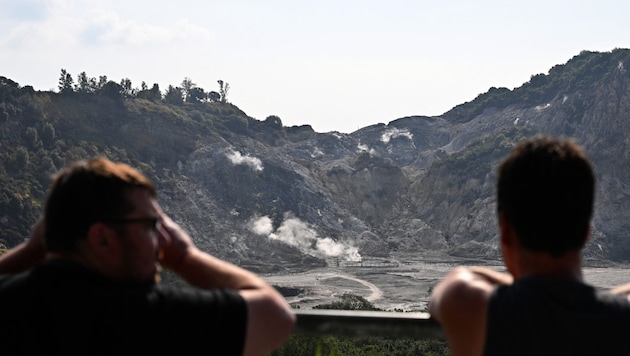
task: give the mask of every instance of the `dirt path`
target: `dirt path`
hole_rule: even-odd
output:
[[[371,302],[381,299],[383,297],[383,293],[380,288],[373,284],[364,280],[349,275],[339,274],[330,274],[332,275],[327,277],[321,278],[320,276],[320,280],[332,278],[341,278],[354,281],[359,283],[365,286],[370,289],[371,293],[366,299]]]
[[[365,296],[368,301],[372,302],[380,300],[384,297],[383,291],[375,284],[353,275],[342,272],[336,269],[318,269],[307,272],[293,274],[265,276],[265,280],[274,285],[299,289],[304,291],[299,295],[286,298],[290,303],[299,304],[304,308],[308,308],[320,304],[324,304],[336,301],[338,297],[344,293],[349,292]],[[341,279],[347,281],[342,283]],[[366,292],[363,287],[367,288]],[[362,286],[360,289],[358,285]]]

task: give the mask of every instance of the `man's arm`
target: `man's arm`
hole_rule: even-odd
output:
[[[44,261],[46,253],[44,239],[44,226],[43,221],[41,218],[33,227],[29,239],[23,242],[1,255],[0,256],[0,274],[9,274],[18,273],[29,269],[35,265]]]
[[[161,232],[162,242],[161,264],[170,269],[192,285],[205,289],[218,288],[224,288],[238,290],[248,306],[248,321],[243,355],[265,355],[281,346],[288,338],[293,330],[296,318],[291,308],[282,295],[261,278],[251,272],[212,256],[195,247],[189,235],[169,218],[164,216],[163,228]]]
[[[429,310],[431,317],[441,324],[446,336],[451,352],[454,356],[469,355],[482,355],[485,343],[488,301],[493,288],[498,284],[507,284],[512,282],[511,276],[484,267],[458,267],[446,276],[434,289],[429,302]]]
[[[611,289],[611,293],[614,294],[621,295],[625,295],[629,301],[630,303],[630,283],[626,283],[628,284],[624,284]]]

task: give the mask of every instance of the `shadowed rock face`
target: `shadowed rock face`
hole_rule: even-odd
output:
[[[439,254],[488,259],[498,258],[495,195],[496,165],[517,141],[541,133],[575,138],[586,149],[594,163],[598,185],[592,235],[584,256],[597,261],[630,259],[630,239],[626,239],[630,210],[630,117],[629,76],[624,68],[630,65],[630,54],[623,49],[606,54],[585,52],[512,91],[494,88],[471,102],[458,106],[440,117],[413,116],[367,127],[350,134],[314,132],[310,126],[283,127],[279,118],[257,122],[233,105],[222,103],[186,104],[178,107],[133,98],[111,104],[107,99],[38,93],[20,94],[22,99],[11,101],[5,98],[0,104],[9,118],[0,124],[2,145],[14,154],[23,146],[31,163],[25,167],[24,185],[42,176],[42,167],[53,171],[71,160],[101,154],[136,165],[153,178],[160,192],[158,198],[166,211],[190,231],[200,248],[261,273],[321,267],[332,257],[351,260],[370,256],[393,257],[399,254]],[[10,228],[23,216],[37,216],[37,206],[12,209],[16,202],[8,198],[0,215],[0,227],[7,246],[15,244],[28,230],[16,232]],[[1,165],[12,180],[24,173],[12,167],[20,162],[6,158]],[[22,134],[32,126],[42,138],[38,145],[32,134]],[[37,97],[37,105],[25,104],[27,98]],[[32,193],[36,201],[45,197]],[[65,151],[58,149],[62,139]]]

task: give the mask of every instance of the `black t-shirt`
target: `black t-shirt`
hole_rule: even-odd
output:
[[[22,274],[0,277],[0,355],[148,355],[152,354],[191,355],[201,354],[230,355],[241,355],[246,331],[247,305],[237,292],[228,290],[202,290],[185,287],[172,287],[160,285],[131,285],[111,282],[95,272],[75,263],[64,261],[51,261]]]
[[[628,353],[628,338],[630,334],[630,304],[625,296],[617,296],[605,293],[581,282],[566,279],[530,277],[517,280],[513,285],[497,287],[492,293],[488,308],[485,351],[484,355],[616,355]]]

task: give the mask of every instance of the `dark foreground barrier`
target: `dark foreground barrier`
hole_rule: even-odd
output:
[[[297,324],[294,332],[303,334],[320,335],[351,336],[377,336],[399,338],[424,339],[430,338],[444,339],[444,335],[440,326],[426,313],[415,312],[413,313],[370,311],[317,310],[295,310],[297,317]]]

